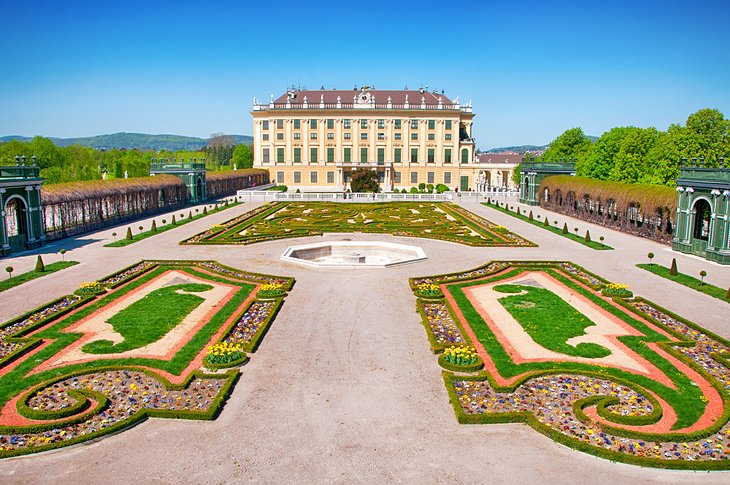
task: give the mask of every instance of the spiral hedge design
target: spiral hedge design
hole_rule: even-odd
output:
[[[416,300],[434,352],[440,353],[449,345],[474,345],[485,364],[485,370],[474,376],[444,371],[444,379],[458,419],[463,423],[525,422],[538,431],[570,447],[612,460],[654,467],[694,469],[730,469],[730,343],[683,318],[639,297],[618,298],[602,296],[601,291],[609,282],[569,262],[521,262],[497,261],[462,273],[410,279],[414,292],[424,283],[439,284],[446,295],[441,301]],[[597,358],[577,357],[544,350],[544,357],[525,358],[528,352],[513,338],[501,333],[499,310],[494,306],[482,307],[475,295],[485,295],[489,289],[513,282],[503,296],[512,302],[522,294],[534,312],[513,313],[512,317],[523,327],[538,324],[545,314],[540,309],[539,293],[524,291],[548,280],[557,292],[562,287],[575,307],[591,314],[604,316],[625,330],[625,334],[609,332],[603,342],[615,343],[612,353],[624,352],[643,367],[635,368],[630,360],[608,363]],[[591,330],[558,320],[553,323],[562,327],[562,332],[574,332],[574,340],[563,335],[563,345],[576,345]],[[550,327],[546,339],[561,334]]]
[[[358,232],[391,234],[395,236],[432,238],[474,246],[535,246],[531,242],[454,204],[426,202],[420,203],[354,203],[281,202],[267,204],[197,235],[183,242],[185,244],[247,244],[285,238],[319,235],[326,233],[347,233]]]

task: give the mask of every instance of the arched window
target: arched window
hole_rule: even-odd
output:
[[[698,199],[695,203],[693,208],[695,214],[693,235],[695,239],[699,239],[707,241],[709,238],[711,215],[711,209],[709,203],[704,199]]]

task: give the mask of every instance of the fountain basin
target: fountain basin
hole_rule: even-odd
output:
[[[385,267],[420,261],[428,258],[421,247],[392,243],[372,241],[333,241],[308,244],[288,247],[281,256],[281,260],[312,267],[336,268]]]

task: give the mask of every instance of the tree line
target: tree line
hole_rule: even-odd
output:
[[[16,164],[15,156],[26,155],[26,164],[31,165],[31,156],[35,156],[46,184],[102,179],[106,175],[106,179],[149,176],[150,166],[152,159],[184,160],[189,163],[194,157],[198,163],[205,159],[206,168],[211,171],[230,170],[234,168],[251,168],[253,164],[252,148],[244,144],[235,145],[234,137],[221,134],[213,134],[207,146],[198,151],[180,151],[125,149],[100,150],[78,145],[58,147],[48,138],[37,136],[30,141],[13,140],[0,144],[0,166],[11,166]]]
[[[655,128],[617,127],[604,133],[593,143],[580,128],[571,128],[553,140],[539,160],[552,161],[573,159],[576,163],[576,175],[595,179],[622,182],[673,186],[680,173],[681,159],[686,158],[690,164],[693,158],[702,159],[705,167],[717,167],[721,159],[730,159],[730,122],[719,110],[706,108],[689,115],[684,125],[673,124],[664,132]],[[519,167],[516,174],[519,179]]]

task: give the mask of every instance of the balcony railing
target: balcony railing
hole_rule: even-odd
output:
[[[253,104],[253,111],[261,111],[274,109],[277,110],[281,109],[292,110],[340,109],[344,110],[359,109],[398,110],[439,110],[460,111],[466,113],[472,113],[472,106],[468,105],[463,106],[457,103],[451,104],[424,104],[418,103],[400,104],[384,103],[366,104],[344,103],[322,103],[315,102],[311,103],[280,103],[258,104]]]
[[[0,169],[0,178],[17,179],[25,179],[40,178],[40,168],[32,166],[2,166]]]
[[[205,170],[205,163],[152,163],[149,170],[154,171],[181,170]]]

